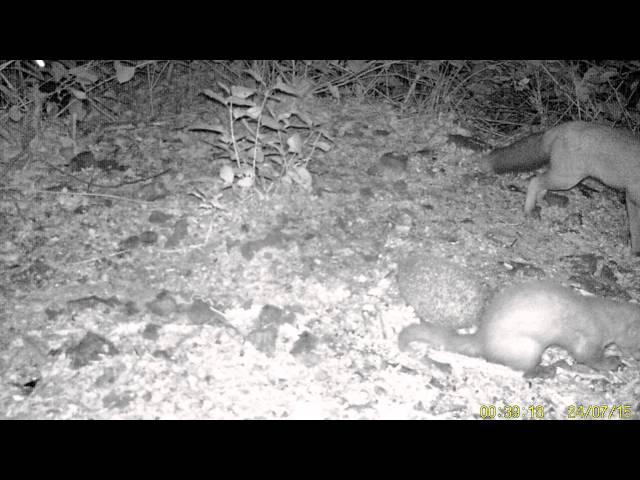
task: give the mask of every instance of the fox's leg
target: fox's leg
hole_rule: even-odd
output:
[[[635,254],[640,254],[640,189],[636,187],[636,189],[627,189],[626,194],[626,204],[629,221],[629,225],[631,241],[631,252]]]
[[[546,185],[546,179],[542,178],[547,174],[543,174],[533,178],[530,182],[528,187],[524,210],[526,214],[530,214],[533,210],[535,208],[536,202],[541,200],[545,194],[547,190]]]
[[[580,182],[585,177],[571,172],[565,172],[558,168],[554,170],[553,165],[553,158],[552,160],[552,167],[545,172],[533,178],[529,184],[524,208],[525,214],[530,214],[535,207],[536,203],[541,201],[548,190],[566,190],[570,189]],[[637,238],[640,240],[640,236]]]

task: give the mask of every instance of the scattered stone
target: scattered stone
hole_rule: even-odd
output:
[[[39,382],[41,378],[35,378],[20,385],[19,387],[24,395],[27,396],[31,394]]]
[[[64,146],[59,149],[59,151],[60,155],[68,162],[72,160],[74,157],[74,147],[72,146]]]
[[[7,264],[13,264],[17,262],[21,256],[20,250],[16,244],[6,239],[0,246],[0,262]]]
[[[438,233],[437,238],[443,242],[449,243],[452,244],[458,243],[459,239],[459,238],[456,234],[448,232],[448,233],[439,234]]]
[[[406,181],[404,180],[397,180],[392,183],[392,188],[395,193],[400,194],[406,194],[408,191],[408,185]]]
[[[123,240],[119,243],[118,249],[121,250],[132,250],[137,248],[140,244],[141,243],[140,238],[138,235],[132,235]]]
[[[103,388],[114,384],[117,379],[119,375],[117,369],[110,367],[104,369],[102,374],[95,380],[94,385],[97,388]]]
[[[290,352],[294,356],[302,354],[309,353],[314,350],[317,345],[319,341],[318,337],[305,330],[296,341],[293,346]]]
[[[359,189],[359,193],[361,197],[366,198],[370,198],[374,197],[374,190],[369,186],[364,186]]]
[[[622,287],[618,282],[616,271],[618,271],[618,265],[614,262],[607,262],[603,256],[592,254],[582,254],[563,257],[563,260],[568,260],[571,270],[575,273],[570,277],[570,281],[575,285],[596,294],[629,300],[631,297]]]
[[[494,228],[489,230],[484,233],[484,237],[490,241],[495,245],[502,248],[506,247],[510,247],[514,245],[517,240],[517,236],[512,232],[505,231],[504,229],[498,228]]]
[[[149,222],[153,224],[161,224],[165,223],[173,218],[173,215],[165,213],[161,211],[155,210],[150,215],[148,219]]]
[[[511,276],[520,276],[528,278],[541,278],[547,276],[543,269],[532,264],[528,263],[513,261],[504,261],[500,263],[507,271]]]
[[[44,312],[48,321],[52,322],[57,320],[64,312],[64,309],[45,308]]]
[[[266,236],[261,239],[248,241],[242,244],[240,248],[241,253],[246,260],[251,260],[256,253],[261,250],[268,247],[277,248],[283,247],[286,242],[290,240],[290,236],[285,235],[278,229],[268,233]]]
[[[437,370],[447,375],[451,375],[453,370],[451,365],[447,363],[439,362],[431,358],[427,355],[424,355],[421,359],[421,363]]]
[[[606,265],[603,265],[599,273],[599,278],[606,283],[613,284],[617,284],[617,278],[612,268],[605,264]]]
[[[121,393],[113,391],[106,395],[103,399],[103,407],[111,409],[122,409],[127,407],[136,397],[135,393],[127,391]]]
[[[190,321],[194,324],[200,325],[205,324],[213,324],[215,325],[226,324],[226,319],[219,313],[214,310],[211,306],[201,299],[195,299],[186,311],[186,313]]]
[[[70,300],[66,302],[68,308],[74,312],[78,312],[89,309],[92,310],[96,310],[102,306],[106,306],[110,309],[116,308],[121,305],[120,300],[115,296],[104,298],[94,295]]]
[[[148,310],[155,314],[159,316],[165,317],[173,313],[177,310],[177,303],[174,297],[168,292],[164,290],[158,294],[155,299],[145,304]]]
[[[88,332],[80,341],[77,345],[70,347],[66,350],[66,354],[71,358],[71,367],[76,370],[83,367],[94,361],[99,360],[104,356],[116,356],[119,352],[114,344],[105,338],[93,332]]]
[[[123,307],[123,312],[126,316],[130,317],[135,315],[139,313],[140,311],[137,305],[134,301],[130,300],[129,300],[124,303]]]
[[[147,323],[142,333],[142,337],[147,340],[157,341],[159,337],[159,333],[161,326],[157,324],[153,323]]]
[[[408,155],[390,152],[382,155],[367,171],[368,175],[383,177],[385,180],[394,181],[403,180],[406,174],[408,163]]]
[[[247,339],[256,349],[270,357],[274,356],[276,343],[278,332],[278,326],[271,326],[264,328],[259,328],[252,331],[248,334]]]
[[[294,323],[296,317],[294,313],[273,305],[268,304],[263,306],[256,323],[256,328],[263,328],[275,325],[278,326],[285,324],[290,324]]]
[[[174,226],[171,235],[167,239],[165,246],[167,248],[173,248],[178,246],[188,235],[188,220],[185,218],[181,218],[176,222]]]
[[[170,194],[168,189],[162,180],[156,180],[149,184],[144,186],[139,190],[138,194],[138,198],[147,201],[151,202],[159,200],[165,198]]]
[[[70,160],[68,165],[69,169],[73,172],[78,172],[84,169],[94,167],[96,162],[94,156],[91,151],[84,151],[79,153]]]
[[[429,147],[425,147],[415,152],[418,155],[432,158],[436,156],[436,152],[433,148]]]
[[[148,245],[157,243],[158,238],[158,234],[156,232],[152,231],[148,230],[150,231],[145,231],[141,233],[139,237],[141,243],[146,244]]]
[[[583,225],[583,221],[582,214],[578,212],[569,215],[563,220],[563,224],[565,229],[570,230],[578,230]]]
[[[126,169],[125,165],[120,165],[116,160],[112,158],[107,158],[109,159],[98,160],[95,162],[95,166],[100,169],[107,172],[112,170],[125,171]]]
[[[598,268],[599,263],[603,262],[604,258],[601,256],[589,253],[590,254],[584,254],[570,255],[562,257],[563,260],[567,260],[570,262],[571,268],[576,274],[589,275],[594,275]]]
[[[152,356],[159,359],[171,361],[172,359],[171,353],[168,350],[164,349],[157,349],[152,352]]]
[[[528,371],[523,374],[523,378],[528,378],[532,379],[536,378],[543,379],[550,379],[555,377],[557,369],[555,365],[546,366],[538,365],[533,369]]]
[[[403,211],[398,213],[395,217],[393,221],[394,221],[395,229],[399,231],[404,232],[409,231],[414,225],[414,219],[412,213],[407,211]]]
[[[600,296],[612,298],[627,301],[631,299],[631,295],[618,284],[615,282],[608,282],[604,281],[600,278],[592,276],[576,275],[572,275],[569,279],[569,283],[590,293]]]
[[[55,271],[50,265],[41,259],[36,259],[29,267],[12,275],[11,276],[11,282],[17,285],[25,286],[34,286],[40,288],[44,286],[54,275]]]
[[[528,214],[529,217],[535,220],[540,220],[541,218],[541,209],[540,205],[536,205],[532,211]]]
[[[89,206],[87,205],[81,204],[73,210],[73,213],[77,215],[82,215],[88,212],[89,210]]]

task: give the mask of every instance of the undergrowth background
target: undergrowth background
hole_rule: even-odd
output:
[[[412,249],[461,263],[496,287],[524,277],[567,279],[597,293],[629,298],[638,285],[624,243],[628,232],[624,210],[609,193],[569,192],[535,221],[522,221],[523,179],[499,179],[475,171],[468,142],[477,138],[506,143],[527,130],[538,131],[569,120],[597,121],[638,131],[640,61],[355,61],[150,61],[47,61],[43,69],[31,60],[0,60],[0,305],[0,418],[55,418],[297,418],[477,418],[480,404],[529,402],[532,397],[547,405],[551,418],[561,417],[567,404],[637,404],[637,367],[610,375],[562,373],[553,381],[529,380],[474,359],[421,365],[397,351],[396,333],[415,319],[396,289],[392,264]],[[459,307],[451,298],[448,278],[413,282],[426,288],[415,295]],[[286,194],[269,197],[270,188]]]
[[[163,109],[171,109],[176,113],[197,95],[204,94],[200,88],[190,89],[187,79],[181,104],[167,105],[161,101],[163,89],[174,79],[213,73],[216,80],[207,94],[246,101],[230,105],[247,108],[258,107],[247,118],[255,120],[264,113],[265,99],[277,92],[295,95],[385,101],[404,109],[423,111],[455,113],[460,119],[483,131],[506,134],[522,126],[550,125],[572,119],[607,122],[637,131],[640,120],[639,103],[640,61],[600,60],[507,61],[457,60],[413,61],[389,60],[237,61],[47,61],[45,68],[40,68],[31,60],[0,60],[0,136],[17,143],[39,128],[43,112],[56,117],[71,113],[82,119],[88,105],[99,112],[103,119],[113,121],[126,107],[129,92],[143,90],[146,96],[146,113],[150,119],[162,114]],[[262,98],[253,98],[246,92],[230,92],[232,86],[253,89]]]

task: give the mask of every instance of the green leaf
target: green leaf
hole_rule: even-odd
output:
[[[238,120],[240,119],[248,116],[247,111],[247,109],[243,108],[237,108],[233,109],[233,118],[234,120]]]
[[[74,76],[76,81],[83,84],[90,84],[95,83],[99,79],[98,75],[94,73],[86,67],[82,66],[83,67],[76,67],[69,70],[68,73]]]
[[[359,60],[349,60],[346,65],[347,70],[348,70],[356,74],[360,73],[366,69],[367,69],[369,65],[367,61]]]
[[[306,127],[312,127],[313,125],[313,120],[307,115],[301,112],[298,111],[294,114],[308,126]]]
[[[187,130],[194,131],[210,131],[218,133],[228,133],[228,129],[224,125],[220,124],[201,123],[197,123],[193,125]]]
[[[339,100],[340,98],[340,93],[338,87],[335,86],[331,84],[329,84],[328,87],[328,89],[330,93],[335,99]]]
[[[261,74],[255,70],[253,69],[247,69],[244,71],[252,77],[259,83],[264,84],[263,78]]]
[[[231,89],[231,94],[235,97],[237,97],[242,99],[246,99],[250,97],[256,93],[256,89],[249,88],[242,86],[232,86]]]
[[[314,86],[313,82],[306,78],[299,78],[294,85],[299,96],[303,97],[310,93],[313,90]]]
[[[227,186],[232,184],[234,180],[234,175],[233,168],[229,165],[223,165],[220,170],[219,172],[219,176]]]
[[[228,100],[225,98],[209,89],[205,89],[202,93],[206,96],[214,100],[215,100],[224,105],[228,105]]]
[[[287,120],[291,117],[292,113],[290,112],[281,112],[275,117],[277,120],[278,121],[282,121],[287,123],[288,124]]]
[[[237,185],[242,188],[249,188],[253,186],[255,181],[255,179],[253,175],[247,175],[242,177],[237,181]]]
[[[217,139],[221,142],[225,144],[230,145],[232,144],[232,140],[230,132],[222,132],[219,138]]]
[[[135,74],[135,67],[132,67],[125,65],[118,61],[114,61],[114,65],[116,72],[116,77],[119,83],[122,84],[127,82],[133,78]]]
[[[235,131],[234,136],[236,142],[240,142],[244,140],[248,137],[248,133],[246,132],[244,132],[240,133],[236,132]]]
[[[255,105],[255,102],[233,95],[229,97],[227,97],[228,102],[229,102],[234,105],[250,107]]]
[[[248,116],[255,120],[257,120],[259,116],[260,116],[262,112],[262,108],[258,106],[254,106],[246,110]]]
[[[254,157],[255,159],[256,164],[260,164],[263,163],[264,159],[264,155],[261,147],[257,146],[252,148],[250,154],[253,160]]]
[[[53,77],[56,82],[60,81],[62,78],[68,74],[68,70],[67,69],[62,63],[58,62],[52,62],[50,67],[50,71]]]
[[[281,130],[282,128],[278,121],[275,120],[270,116],[266,114],[262,116],[261,120],[261,124],[266,127],[277,131]]]
[[[19,122],[23,117],[23,115],[20,109],[17,105],[14,105],[10,108],[9,113],[9,117],[12,121],[17,122]]]
[[[86,93],[80,90],[72,88],[69,89],[73,95],[76,99],[85,100],[87,99],[87,97]]]
[[[87,113],[87,112],[83,105],[81,101],[75,100],[74,100],[70,102],[69,107],[69,111],[72,115],[76,115],[76,116],[78,120],[82,120],[86,117]]]
[[[331,145],[327,142],[321,141],[319,141],[315,143],[315,147],[325,152],[329,151],[331,149]]]
[[[312,177],[310,173],[306,168],[302,166],[298,166],[291,169],[287,172],[286,176],[290,178],[294,182],[309,192],[312,188]]]
[[[301,152],[303,143],[300,134],[296,133],[287,139],[288,151],[294,153],[300,154]]]
[[[282,79],[278,79],[278,80],[274,88],[277,90],[296,96],[299,96],[298,90],[294,87],[284,83]]]

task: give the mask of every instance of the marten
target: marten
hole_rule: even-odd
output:
[[[612,359],[604,356],[604,348],[614,343],[623,351],[640,361],[640,307],[634,304],[593,296],[584,296],[553,281],[534,281],[509,287],[495,296],[486,306],[476,334],[463,335],[450,328],[424,323],[410,325],[400,332],[398,342],[401,350],[407,350],[412,341],[426,342],[432,346],[471,356],[482,357],[491,362],[499,363],[523,372],[534,372],[539,366],[543,352],[551,345],[557,345],[567,350],[578,362],[599,370],[613,369]]]

